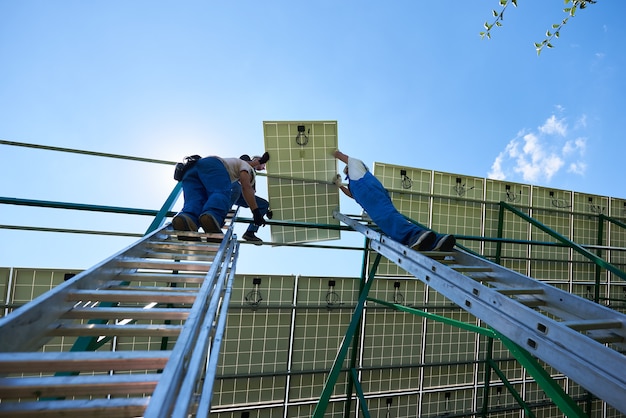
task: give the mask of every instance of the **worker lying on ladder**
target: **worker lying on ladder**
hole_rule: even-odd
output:
[[[362,207],[377,226],[392,239],[405,245],[417,251],[450,251],[456,245],[456,238],[449,234],[438,234],[420,227],[408,221],[402,214],[398,212],[390,198],[388,192],[381,183],[369,170],[361,160],[349,156],[336,149],[333,156],[346,164],[344,171],[349,182],[347,187],[341,183],[341,176],[337,175],[335,182],[345,195],[353,199]]]

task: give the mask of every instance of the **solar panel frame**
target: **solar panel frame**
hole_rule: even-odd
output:
[[[332,212],[339,207],[339,191],[332,181],[337,174],[337,162],[333,154],[338,147],[337,121],[264,121],[263,126],[265,150],[270,153],[271,159],[267,165],[268,196],[274,220],[290,221],[311,224],[339,225],[339,221],[332,217]],[[340,231],[336,229],[316,228],[293,226],[271,225],[271,240],[276,243],[303,243],[340,239]]]

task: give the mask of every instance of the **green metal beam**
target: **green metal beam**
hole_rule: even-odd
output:
[[[550,228],[512,206],[504,202],[500,202],[500,205],[548,234],[554,238],[595,263],[596,264],[610,271],[622,279],[626,280],[626,273],[586,249]]]
[[[164,225],[166,218],[172,209],[178,198],[182,190],[182,182],[178,182],[166,200],[161,208],[157,213],[153,221],[147,230],[146,235],[158,229]]]
[[[622,229],[626,229],[626,223],[623,222],[617,219],[607,216],[603,214],[600,214],[599,217],[604,220],[606,220],[622,228]]]
[[[171,165],[175,165],[176,162],[148,158],[136,157],[126,155],[106,153],[93,151],[82,150],[67,148],[34,144],[18,142],[14,141],[0,140],[0,145],[6,145],[15,146],[38,149],[56,151],[70,153],[87,155],[111,158],[128,160],[145,162]]]
[[[488,416],[489,401],[491,382],[491,378],[492,364],[494,364],[492,360],[493,352],[493,344],[494,338],[488,336],[487,345],[487,349],[485,369],[484,377],[483,396],[483,402],[482,409],[480,415],[485,418]]]
[[[433,320],[486,336],[489,338],[495,338],[500,340],[518,361],[528,372],[534,378],[537,383],[544,391],[555,403],[567,417],[588,417],[570,397],[566,394],[558,383],[553,379],[530,353],[519,346],[497,331],[490,328],[485,328],[441,316],[409,307],[372,298],[367,299],[396,310],[414,314]],[[495,362],[491,362],[490,366],[495,370],[498,375],[517,401],[520,406],[526,410],[529,409],[512,385],[508,384],[505,374],[500,371]]]
[[[595,282],[594,301],[599,304],[600,298],[601,273],[601,267],[597,263],[595,266]],[[602,217],[598,217],[597,243],[598,246],[602,246],[603,242],[604,228],[604,222]],[[600,248],[596,250],[596,255],[602,259],[602,251]]]
[[[362,414],[364,418],[370,418],[370,415],[365,397],[357,375],[356,369],[352,368],[350,370],[350,375],[355,384],[356,388],[357,395],[360,401],[360,407]]]
[[[337,381],[344,361],[361,317],[369,291],[374,281],[375,276],[375,272],[380,262],[381,254],[377,253],[373,266],[373,270],[369,278],[365,284],[361,293],[351,321],[343,339],[319,400],[313,412],[313,418],[323,418],[329,401]]]
[[[535,415],[512,384],[509,381],[506,376],[493,360],[491,357],[487,363],[489,366],[489,370],[494,370],[501,380],[505,386],[517,402],[524,410],[526,417],[531,418],[535,418]],[[487,401],[488,404],[488,398]]]
[[[346,386],[346,401],[344,411],[344,417],[349,418],[351,413],[351,408],[353,387],[357,385],[357,394],[360,389],[360,383],[355,373],[350,373],[348,376],[348,380]],[[359,284],[359,295],[363,290],[366,282],[368,262],[369,261],[368,252],[368,245],[369,239],[365,238],[364,240],[361,272]],[[361,320],[357,325],[356,330],[352,339],[352,347],[350,363],[350,370],[356,370],[357,362],[357,352],[359,343],[361,324]],[[373,270],[372,274],[375,274],[376,269]]]
[[[62,202],[48,201],[27,199],[4,197],[0,196],[0,204],[7,204],[51,208],[65,209],[91,211],[113,213],[150,216],[156,216],[159,212],[155,210],[131,208],[108,206]]]
[[[545,370],[530,353],[513,342],[503,335],[496,333],[502,342],[535,380],[549,398],[553,400],[559,409],[569,418],[585,418],[589,416],[565,393],[561,387]]]

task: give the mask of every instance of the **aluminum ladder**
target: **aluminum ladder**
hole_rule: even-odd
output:
[[[366,224],[335,211],[334,217],[367,237],[369,248],[381,254],[450,300],[526,350],[533,356],[545,362],[621,412],[626,414],[626,356],[622,353],[626,348],[626,315],[589,300],[559,289],[456,248],[449,252],[417,252],[370,228]]]
[[[167,417],[208,416],[220,345],[223,335],[239,247],[233,232],[231,215],[223,235],[173,231],[170,223],[147,235],[136,243],[33,300],[0,320],[0,417],[36,416],[41,417]]]

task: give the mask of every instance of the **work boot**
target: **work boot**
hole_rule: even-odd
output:
[[[200,216],[199,220],[202,227],[205,233],[222,233],[221,227],[218,223],[214,216],[208,213],[205,213]]]
[[[179,213],[173,217],[172,221],[172,225],[175,230],[182,231],[191,231],[196,232],[198,231],[198,227],[191,217],[183,213]]]
[[[242,236],[244,240],[251,242],[255,245],[261,245],[263,242],[263,240],[257,237],[254,232],[248,231],[246,231]]]
[[[428,250],[434,246],[436,238],[436,234],[431,231],[423,231],[419,236],[417,240],[411,247],[414,251],[424,251]]]
[[[454,235],[447,234],[447,235],[442,236],[437,242],[433,250],[436,251],[451,251],[454,247],[456,243],[456,239]]]

